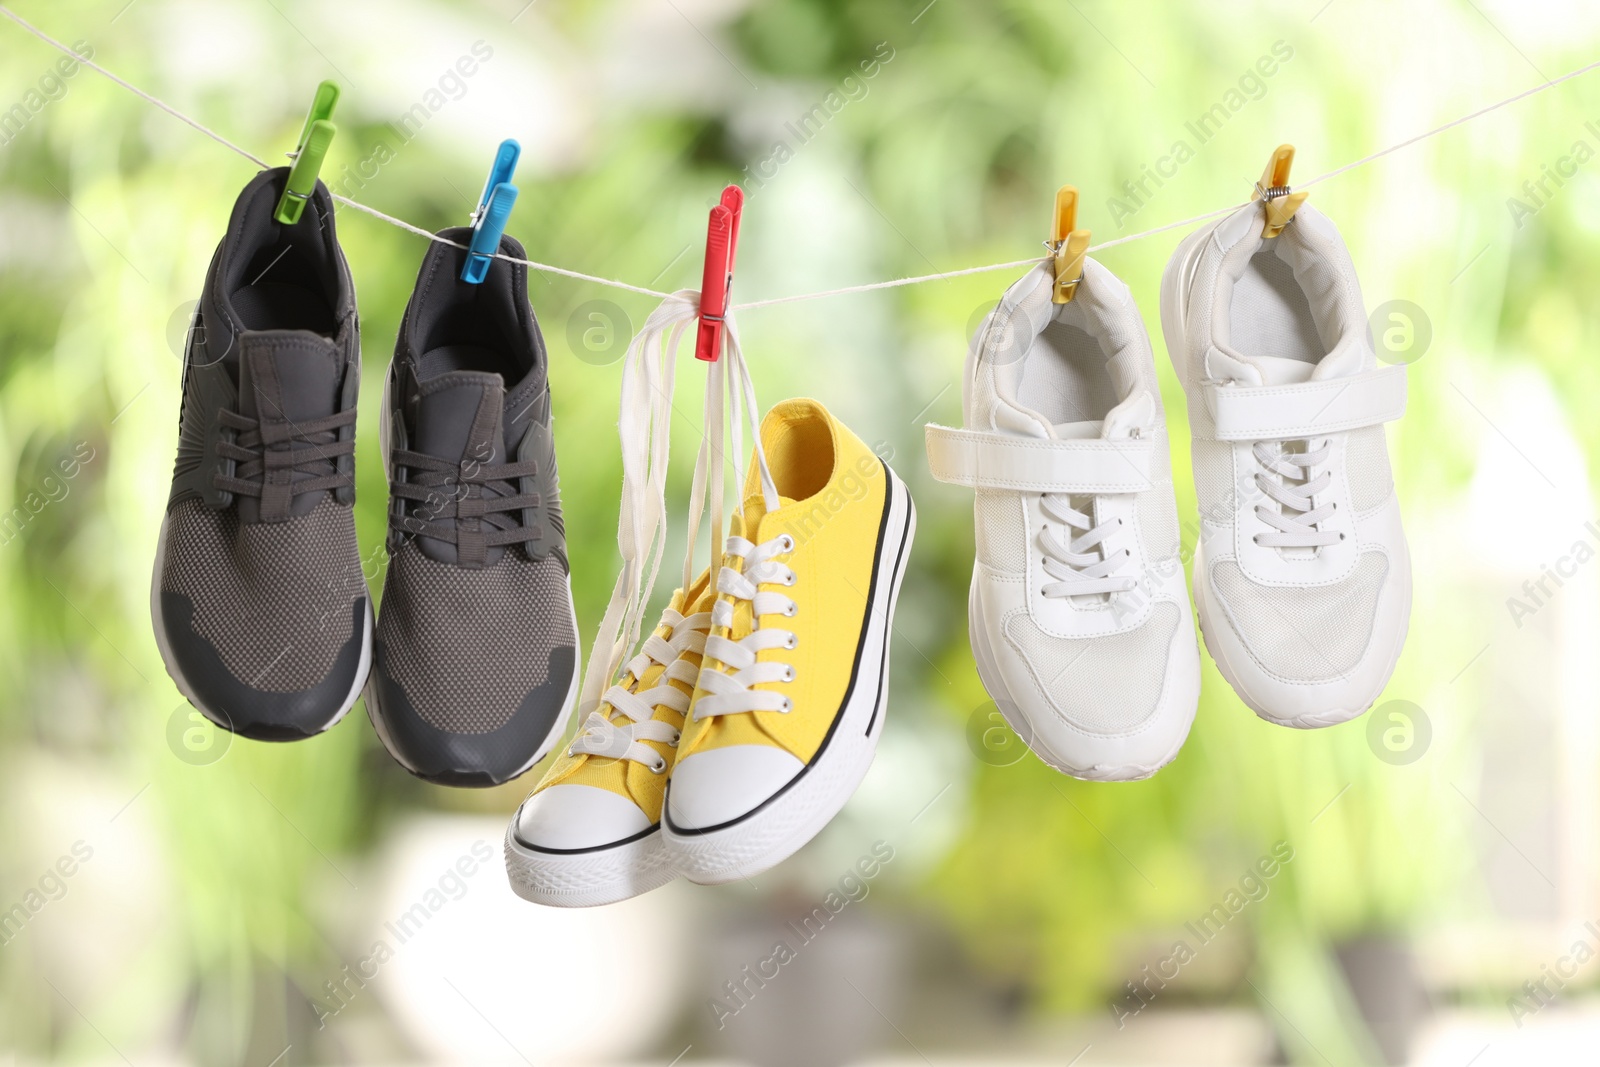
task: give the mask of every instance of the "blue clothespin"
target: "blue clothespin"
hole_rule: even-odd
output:
[[[472,216],[473,231],[469,244],[468,254],[461,276],[462,281],[480,285],[486,277],[494,256],[499,250],[500,240],[518,195],[518,189],[511,182],[520,154],[520,145],[515,139],[506,139],[500,145],[478,205]]]

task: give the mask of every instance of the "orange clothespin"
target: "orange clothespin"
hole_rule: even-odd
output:
[[[1273,238],[1279,235],[1308,197],[1308,192],[1292,192],[1288,183],[1295,152],[1293,145],[1282,144],[1273,153],[1255,189],[1252,200],[1263,200],[1265,221],[1262,233],[1263,238]]]
[[[719,204],[711,209],[709,218],[695,358],[714,363],[720,357],[730,296],[744,194],[738,185],[729,185],[724,189]]]
[[[1065,304],[1071,301],[1084,272],[1084,265],[1091,236],[1090,230],[1076,228],[1078,192],[1075,186],[1067,185],[1060,188],[1056,196],[1053,226],[1048,246],[1052,254],[1055,278],[1051,301],[1056,304]]]

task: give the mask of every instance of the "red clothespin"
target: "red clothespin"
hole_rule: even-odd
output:
[[[730,294],[744,194],[738,185],[729,185],[724,190],[719,204],[710,209],[695,358],[714,363],[720,357]]]

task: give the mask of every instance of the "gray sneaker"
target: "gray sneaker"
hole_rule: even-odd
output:
[[[284,741],[312,736],[332,726],[354,705],[368,672],[372,642],[371,610],[359,559],[352,513],[354,432],[360,371],[357,317],[351,276],[335,236],[333,201],[319,182],[300,222],[286,227],[272,218],[288,169],[261,172],[241,193],[207,275],[185,352],[177,461],[153,570],[152,611],[156,641],[178,689],[213,722],[249,738]]]
[[[379,616],[375,662],[367,694],[368,711],[389,752],[414,775],[445,785],[492,786],[518,777],[541,759],[562,734],[576,700],[578,681],[577,635],[559,498],[545,346],[528,300],[526,268],[497,259],[481,285],[459,281],[465,251],[435,242],[429,249],[402,324],[386,388],[383,450],[390,480],[389,563]],[[450,228],[440,236],[465,244],[471,230]],[[503,237],[500,252],[522,258],[522,246]]]

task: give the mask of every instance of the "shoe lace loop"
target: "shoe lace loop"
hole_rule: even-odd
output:
[[[1317,548],[1343,541],[1343,533],[1319,528],[1335,512],[1336,506],[1331,500],[1318,505],[1315,498],[1327,490],[1332,480],[1332,472],[1325,467],[1331,448],[1330,442],[1324,438],[1316,448],[1311,441],[1295,442],[1261,441],[1253,445],[1252,454],[1259,468],[1255,475],[1256,486],[1280,507],[1276,509],[1259,504],[1254,508],[1258,518],[1273,527],[1272,531],[1255,534],[1255,543],[1264,547],[1285,548]]]
[[[524,527],[522,512],[542,506],[541,493],[521,493],[512,480],[538,476],[537,461],[527,460],[493,465],[470,457],[454,463],[426,454],[396,448],[391,455],[396,467],[408,470],[408,478],[391,485],[391,496],[407,503],[391,516],[391,525],[398,531],[460,545],[472,540],[483,546],[499,546],[538,541],[544,533],[538,521]]]
[[[667,759],[643,742],[652,741],[675,747],[681,734],[677,726],[655,718],[656,709],[663,706],[682,717],[691,701],[688,693],[669,683],[676,681],[693,690],[700,670],[683,656],[690,653],[703,654],[712,617],[708,611],[686,616],[670,608],[662,616],[670,635],[651,634],[627,665],[622,683],[611,686],[603,695],[601,709],[590,712],[568,749],[570,755],[586,754],[633,761],[644,765],[657,774],[665,772]],[[651,689],[637,689],[652,664],[666,668]],[[607,705],[616,714],[616,720],[604,712]]]
[[[1043,585],[1041,592],[1045,597],[1063,597],[1127,592],[1135,588],[1137,582],[1132,576],[1114,574],[1133,555],[1127,547],[1108,553],[1102,545],[1124,525],[1120,517],[1098,522],[1086,511],[1073,507],[1070,497],[1055,493],[1041,495],[1041,507],[1046,516],[1070,530],[1083,532],[1069,541],[1062,541],[1045,526],[1041,528],[1038,542],[1044,554],[1043,565],[1047,575],[1057,580]]]
[[[218,423],[226,432],[217,443],[217,456],[235,462],[232,476],[218,471],[213,477],[214,488],[235,494],[261,498],[264,504],[276,495],[285,513],[293,496],[354,487],[354,471],[339,471],[337,459],[354,454],[354,440],[339,441],[339,431],[356,422],[357,412],[353,409],[314,419],[298,420],[250,417],[225,408],[219,411]],[[287,478],[271,477],[287,473]]]
[[[737,534],[727,538],[725,556],[744,561],[741,570],[725,564],[718,573],[717,588],[721,596],[712,609],[712,626],[732,632],[738,603],[750,603],[753,620],[751,632],[737,639],[712,633],[706,640],[706,661],[699,678],[699,687],[704,693],[694,707],[695,720],[719,715],[764,711],[786,713],[793,708],[793,700],[778,692],[752,688],[761,684],[793,682],[796,672],[791,664],[774,661],[758,661],[759,653],[774,649],[793,649],[798,639],[792,631],[760,625],[763,617],[778,615],[792,618],[798,609],[796,602],[784,593],[759,588],[765,585],[793,586],[798,576],[780,557],[794,551],[794,540],[786,534],[758,545]],[[718,663],[728,670],[715,669]]]

